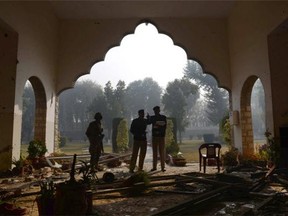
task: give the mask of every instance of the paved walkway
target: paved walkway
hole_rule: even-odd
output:
[[[158,175],[175,175],[183,173],[195,172],[199,172],[199,163],[197,162],[188,163],[184,166],[183,167],[177,166],[171,166],[166,164],[166,172],[160,172],[161,168],[160,166],[160,162],[158,162],[157,167],[159,171]],[[102,177],[102,174],[107,171],[109,171],[115,174],[118,174],[123,176],[124,177],[128,175],[132,175],[129,172],[129,165],[124,163],[121,163],[123,164],[119,167],[108,169],[98,173],[98,177]],[[144,168],[143,166],[144,171],[148,172],[151,170],[152,166],[152,147],[148,146],[146,155],[144,163]],[[207,174],[212,173],[217,173],[217,171],[218,171],[216,166],[206,166],[206,172]],[[137,159],[136,166],[138,165],[138,161]],[[201,172],[203,173],[203,167]]]

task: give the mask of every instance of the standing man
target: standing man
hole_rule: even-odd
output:
[[[139,150],[140,148],[139,162],[138,171],[142,171],[143,170],[143,166],[146,154],[147,146],[146,131],[147,123],[147,119],[144,118],[144,110],[142,109],[138,111],[138,118],[134,119],[133,120],[130,127],[130,131],[133,135],[134,139],[132,151],[132,155],[129,169],[131,174],[132,172],[133,174],[135,167]]]
[[[102,142],[104,135],[102,134],[103,130],[101,123],[102,117],[101,113],[99,112],[97,112],[94,117],[95,121],[92,121],[89,125],[86,131],[86,136],[88,137],[90,145],[89,148],[89,152],[91,156],[90,160],[91,170],[92,171],[96,171],[98,167],[99,157],[100,159],[101,152],[104,153],[103,142]]]
[[[165,136],[167,123],[166,116],[160,114],[160,107],[158,106],[153,107],[154,115],[150,117],[148,113],[147,116],[148,124],[152,124],[152,142],[153,162],[153,168],[150,170],[153,171],[157,170],[157,165],[158,149],[159,151],[162,172],[165,172],[165,145]]]

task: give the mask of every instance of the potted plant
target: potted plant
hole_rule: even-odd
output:
[[[184,156],[181,152],[177,152],[179,153],[174,154],[176,153],[172,154],[172,163],[176,166],[185,166],[187,162]]]
[[[239,153],[238,149],[233,146],[231,140],[232,140],[231,135],[231,127],[229,118],[229,114],[227,112],[227,115],[222,119],[221,124],[220,123],[223,139],[225,143],[228,147],[228,151],[227,151],[222,154],[221,155],[221,162],[223,167],[227,167],[227,168],[239,165]]]
[[[38,140],[33,140],[29,142],[28,151],[28,157],[31,158],[43,157],[47,151],[47,149],[45,145],[42,141]]]
[[[260,154],[250,153],[252,154],[240,155],[239,156],[239,161],[240,165],[243,165],[247,167],[255,166],[262,167],[266,167],[267,161],[268,160],[263,160],[263,157],[260,156]]]
[[[55,207],[55,214],[58,215],[85,215],[89,209],[89,205],[87,197],[87,189],[89,189],[89,171],[88,173],[86,169],[83,173],[85,176],[83,176],[82,180],[78,181],[75,178],[75,169],[76,159],[77,155],[75,153],[73,160],[72,168],[71,169],[70,174],[70,178],[69,180],[62,183],[57,184],[56,188]]]
[[[150,179],[148,173],[144,171],[140,171],[135,173],[127,179],[122,183],[122,187],[128,187],[128,189],[124,191],[120,191],[122,195],[130,197],[137,196],[141,195],[146,192],[147,189],[149,184],[150,184]]]
[[[41,167],[39,163],[39,162],[43,157],[47,151],[47,149],[45,145],[42,141],[38,140],[33,140],[29,142],[28,151],[28,159],[30,159],[34,168],[39,168]]]
[[[24,176],[24,170],[25,160],[22,156],[21,154],[19,160],[16,160],[15,157],[12,161],[12,163],[14,166],[12,170],[13,174],[17,175]]]
[[[52,180],[50,179],[43,181],[40,182],[40,194],[36,199],[37,204],[38,208],[39,215],[54,215],[55,195],[55,186]]]
[[[280,158],[280,148],[279,143],[277,143],[271,133],[267,130],[266,129],[265,135],[267,142],[267,143],[261,146],[259,150],[259,154],[267,160],[267,165],[269,168],[273,166],[274,165],[278,165]]]
[[[221,156],[222,165],[225,167],[237,166],[239,164],[238,159],[239,153],[238,149],[232,146],[230,146],[228,151],[227,151],[223,154]]]

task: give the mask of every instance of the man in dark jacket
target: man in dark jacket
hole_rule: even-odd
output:
[[[103,130],[101,123],[102,117],[101,113],[97,112],[94,117],[95,121],[91,122],[88,127],[86,131],[86,136],[88,137],[90,145],[89,148],[89,153],[91,154],[90,163],[92,172],[93,171],[94,171],[98,168],[98,164],[101,153],[101,152],[104,153],[103,144],[102,140],[103,140],[104,135],[102,134]]]
[[[165,154],[166,156],[165,149],[165,139],[166,129],[167,123],[166,116],[160,114],[160,107],[158,106],[153,107],[154,115],[152,116],[147,115],[148,124],[152,124],[152,142],[153,162],[153,168],[150,170],[153,171],[157,170],[157,165],[158,149],[159,151],[161,165],[161,169],[164,173],[166,171],[165,168]]]
[[[144,110],[142,109],[138,111],[138,118],[134,119],[131,124],[130,128],[130,132],[133,134],[134,140],[133,144],[131,160],[130,165],[130,172],[133,173],[135,168],[136,163],[139,150],[140,148],[139,162],[138,171],[142,171],[143,170],[143,166],[146,154],[147,146],[146,131],[147,123],[147,119],[144,118]]]

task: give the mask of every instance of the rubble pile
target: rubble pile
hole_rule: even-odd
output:
[[[129,174],[129,164],[126,163],[127,154],[123,159],[119,156],[114,155],[114,157],[109,156],[103,159],[101,164],[102,170],[96,173],[97,177],[91,188],[93,208],[93,212],[99,215],[156,215],[196,215],[221,215],[225,214],[234,215],[280,215],[284,215],[288,214],[287,202],[288,170],[284,168],[271,167],[271,168],[244,165],[227,168],[218,173],[216,168],[208,168],[207,174],[200,173],[198,163],[188,163],[183,167],[175,167],[167,165],[167,170],[165,173],[158,171],[146,172],[138,178],[139,173]],[[69,170],[63,170],[59,167],[47,166],[39,169],[32,169],[31,174],[20,176],[10,176],[0,178],[0,193],[1,203],[0,207],[7,211],[17,211],[31,215],[38,215],[37,207],[35,207],[35,198],[39,193],[39,182],[50,179],[56,184],[67,181],[70,177]],[[105,163],[117,160],[117,166],[111,167],[111,162],[108,168]],[[31,204],[22,200],[26,198]],[[130,179],[138,179],[136,182]],[[76,176],[76,178],[81,178],[81,176]]]

